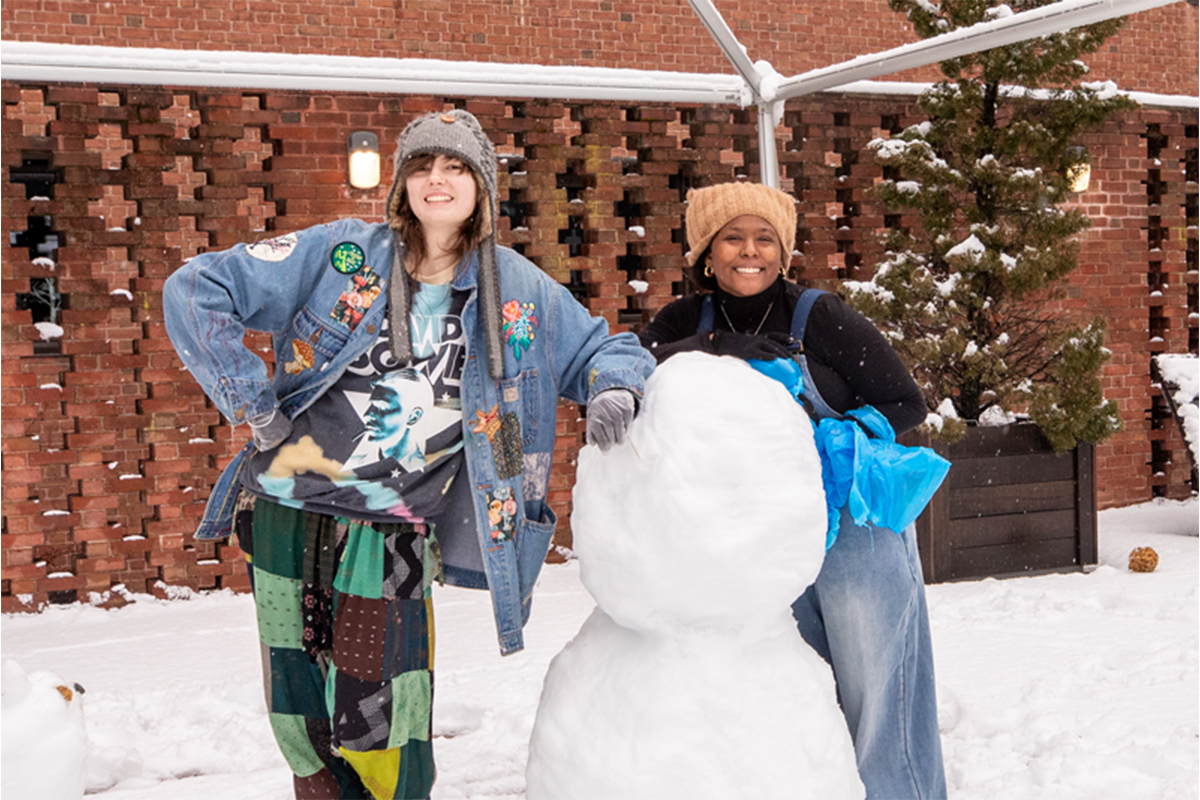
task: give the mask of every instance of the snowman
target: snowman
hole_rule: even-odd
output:
[[[800,637],[789,606],[816,578],[824,557],[826,518],[820,463],[808,417],[782,386],[737,359],[688,352],[672,357],[650,376],[642,409],[624,444],[604,453],[591,446],[580,453],[571,524],[583,582],[598,606],[548,670],[530,741],[526,796],[531,800],[709,798],[816,798],[834,800],[864,796],[847,727],[837,702],[831,669]]]
[[[55,674],[43,671],[28,673],[15,660],[4,661],[0,676],[3,743],[0,749],[0,794],[6,800],[80,800],[86,789],[88,742],[83,719],[81,687],[77,684],[69,686]]]

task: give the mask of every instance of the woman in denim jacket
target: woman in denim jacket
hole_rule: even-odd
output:
[[[426,115],[408,125],[399,140],[387,225],[343,220],[193,259],[169,278],[164,293],[167,329],[178,354],[222,413],[236,423],[249,422],[253,439],[223,473],[212,493],[196,538],[218,538],[235,531],[250,564],[262,645],[270,722],[293,773],[297,797],[427,797],[435,775],[431,746],[432,652],[431,578],[490,591],[502,654],[519,651],[531,593],[557,521],[546,501],[560,396],[588,406],[587,439],[604,449],[622,440],[654,362],[632,334],[609,335],[604,320],[591,317],[565,289],[517,253],[494,245],[497,204],[495,149],[471,114],[458,110]],[[242,344],[246,328],[272,332],[276,367],[272,380],[263,361]]]

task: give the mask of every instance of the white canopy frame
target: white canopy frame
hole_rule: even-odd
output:
[[[710,0],[687,0],[738,74],[728,75],[584,67],[558,67],[430,60],[83,46],[6,41],[0,51],[0,67],[7,80],[270,89],[323,89],[341,91],[673,103],[757,106],[761,181],[778,188],[779,172],[775,133],[786,100],[996,47],[1186,0],[1066,0],[783,79],[765,60],[754,64]]]
[[[1170,4],[1181,0],[1066,0],[940,35],[926,40],[803,73],[783,81],[765,61],[753,64],[710,0],[688,0],[690,5],[746,84],[758,109],[758,126],[762,183],[779,188],[778,163],[774,130],[782,115],[782,105],[785,100],[848,84],[1022,41]]]

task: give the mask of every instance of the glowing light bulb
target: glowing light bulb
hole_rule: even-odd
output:
[[[381,179],[381,159],[378,148],[378,137],[373,133],[361,131],[350,134],[347,143],[349,157],[348,164],[348,181],[352,187],[360,189],[369,189],[377,186]]]

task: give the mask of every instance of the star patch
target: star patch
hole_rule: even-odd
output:
[[[337,272],[348,275],[356,273],[362,268],[365,262],[365,254],[360,246],[352,242],[342,242],[334,247],[330,255],[331,264]]]
[[[491,444],[496,434],[501,429],[501,424],[499,412],[497,403],[491,410],[486,412],[480,411],[475,412],[477,419],[474,425],[471,429],[473,433],[483,433]]]

